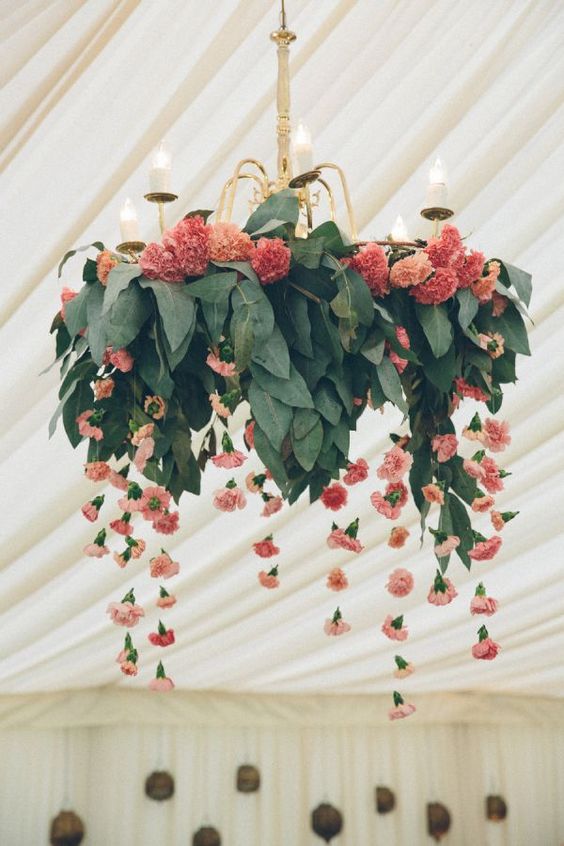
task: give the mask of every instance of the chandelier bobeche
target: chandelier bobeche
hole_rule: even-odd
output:
[[[340,562],[364,551],[358,517],[348,512],[349,488],[370,480],[378,486],[368,497],[379,518],[392,521],[388,544],[393,549],[405,548],[410,532],[398,522],[411,493],[421,519],[422,537],[428,520],[436,562],[427,600],[435,606],[448,605],[458,594],[446,572],[454,552],[466,567],[492,559],[502,547],[501,531],[517,512],[496,510],[495,497],[504,487],[507,472],[495,461],[511,439],[507,422],[494,419],[503,402],[502,384],[514,382],[516,354],[530,354],[523,317],[531,295],[531,276],[511,265],[466,248],[456,227],[438,224],[451,216],[441,161],[433,166],[423,216],[435,222],[435,235],[429,240],[409,241],[400,220],[386,241],[359,242],[345,174],[337,164],[313,164],[311,141],[304,127],[298,131],[293,151],[298,173],[294,176],[290,141],[289,46],[296,36],[288,29],[283,2],[280,26],[271,36],[278,52],[278,173],[273,180],[258,159],[242,159],[224,186],[216,212],[191,211],[170,229],[165,226],[165,206],[178,198],[171,190],[170,156],[163,144],[154,157],[147,200],[157,204],[162,240],[147,245],[141,240],[135,210],[128,199],[121,213],[121,242],[114,252],[95,242],[96,259],[87,258],[79,293],[63,287],[62,306],[52,324],[61,370],[60,404],[50,424],[51,434],[60,415],[73,448],[87,439],[86,477],[107,487],[81,508],[85,518],[94,524],[106,510],[111,487],[118,489],[117,509],[84,550],[88,557],[110,556],[119,567],[134,569],[154,542],[149,574],[161,583],[154,603],[165,617],[178,599],[163,583],[177,576],[181,566],[152,538],[177,532],[181,515],[174,507],[184,491],[199,496],[201,475],[209,462],[227,471],[225,485],[213,494],[214,507],[227,513],[248,507],[253,498],[267,519],[305,494],[342,518],[328,522],[326,543]],[[351,456],[351,436],[361,415],[383,408],[389,402],[400,410],[389,448],[373,474],[364,458]],[[114,624],[132,629],[149,613],[130,590],[106,609]],[[260,526],[249,553],[265,560],[283,560],[284,550]],[[128,633],[116,659],[124,675],[136,675],[142,652]],[[251,215],[242,229],[231,221],[239,183],[251,182]],[[406,643],[410,630],[393,604],[380,629],[389,640]],[[147,655],[175,644],[175,631],[159,620],[147,635]],[[400,566],[390,574],[386,590],[396,600],[413,590],[413,573]],[[479,581],[469,610],[472,615],[494,616],[498,604]],[[471,652],[476,659],[494,659],[500,648],[482,624]],[[350,630],[342,601],[320,626],[328,636],[341,636]],[[269,591],[283,584],[283,564],[260,569],[258,583]],[[337,200],[328,176],[337,175],[348,220],[348,235],[335,224]],[[338,565],[327,574],[326,589],[340,594],[348,589],[348,573]],[[408,717],[416,708],[394,690],[390,719]],[[150,688],[168,691],[175,685],[159,661]],[[394,676],[403,680],[415,670],[408,657],[396,654]],[[247,415],[243,438],[228,424],[242,403]],[[330,217],[315,227],[313,217],[325,195]],[[470,516],[482,522],[486,536],[472,526]],[[453,420],[455,413],[466,418],[457,430]],[[257,465],[249,472],[245,464],[251,456]]]

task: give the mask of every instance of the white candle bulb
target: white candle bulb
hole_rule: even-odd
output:
[[[305,173],[313,169],[313,150],[311,132],[307,126],[300,122],[296,130],[293,146],[295,155],[298,174]]]
[[[149,177],[151,193],[170,193],[171,159],[171,155],[169,150],[164,141],[161,141],[153,156]]]
[[[399,242],[408,241],[409,239],[408,232],[402,217],[399,214],[392,229],[391,234],[393,240]]]
[[[427,189],[425,204],[425,208],[447,208],[448,196],[446,170],[439,156],[437,157],[429,172],[429,183]]]
[[[122,207],[120,213],[120,229],[122,242],[127,242],[140,241],[139,226],[137,214],[135,207],[128,197]]]

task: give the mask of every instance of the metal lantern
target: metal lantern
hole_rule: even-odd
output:
[[[246,793],[250,793],[258,791],[260,786],[260,772],[254,765],[245,764],[238,767],[237,774],[236,784],[238,792]]]
[[[72,811],[62,811],[52,820],[50,832],[50,843],[54,846],[78,846],[82,841],[84,837],[85,831],[84,825],[79,816]]]
[[[379,814],[385,814],[391,812],[395,807],[396,802],[395,795],[390,788],[383,786],[377,786],[375,790],[375,795],[376,809]]]
[[[499,795],[488,795],[486,798],[486,818],[491,821],[503,821],[507,815],[507,805],[504,799]]]
[[[165,771],[153,771],[147,778],[145,782],[145,792],[148,797],[156,801],[163,801],[172,797],[175,789],[174,780],[171,774]]]
[[[427,803],[428,834],[438,842],[449,831],[451,823],[450,811],[441,803]]]
[[[210,826],[203,826],[193,835],[193,846],[221,846],[221,838],[219,832],[214,828]]]
[[[311,823],[313,831],[319,836],[329,843],[331,839],[341,832],[343,825],[343,818],[341,812],[328,803],[321,803],[312,813]]]

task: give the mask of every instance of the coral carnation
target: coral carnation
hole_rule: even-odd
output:
[[[360,249],[360,251],[348,261],[348,267],[357,273],[363,278],[370,290],[373,297],[384,297],[389,291],[389,274],[386,254],[382,247],[374,243],[368,243]]]
[[[88,479],[95,482],[108,480],[111,471],[110,466],[104,461],[87,462],[84,466],[85,468],[85,474]]]
[[[240,510],[246,507],[247,501],[245,495],[242,490],[235,485],[234,487],[227,487],[214,491],[213,506],[217,509],[224,512],[232,512],[238,509]]]
[[[329,589],[334,591],[339,592],[345,589],[349,586],[348,580],[344,571],[340,568],[333,568],[328,575],[327,578],[326,584]]]
[[[185,274],[172,252],[166,249],[160,244],[152,242],[148,244],[139,257],[139,265],[144,275],[150,279],[159,279],[165,282],[174,283],[184,281]]]
[[[383,479],[389,482],[399,482],[410,469],[413,462],[413,456],[396,445],[385,454],[383,463],[376,470],[378,478]]]
[[[409,570],[402,568],[396,568],[389,576],[386,587],[390,594],[398,598],[402,598],[410,594],[414,585],[414,578]]]
[[[410,534],[408,529],[402,526],[397,526],[392,528],[388,541],[388,546],[394,549],[400,548],[404,546],[406,541]]]
[[[277,237],[273,238],[263,238],[257,242],[255,250],[251,257],[251,265],[263,285],[271,284],[287,276],[289,271],[290,266],[291,252],[282,239]]]
[[[111,397],[115,386],[114,380],[110,377],[95,380],[93,388],[94,395],[96,402]]]
[[[250,237],[247,233],[241,231],[236,224],[228,222],[220,222],[212,224],[209,239],[209,254],[212,261],[224,262],[237,261],[248,261],[253,253],[254,247],[253,243]]]
[[[258,573],[258,579],[260,584],[264,587],[268,589],[274,589],[278,587],[280,583],[278,577],[278,567],[276,566],[267,572],[263,570]]]
[[[394,263],[390,271],[390,283],[392,287],[401,288],[406,288],[423,283],[433,271],[433,266],[428,256],[425,252],[421,251]]]
[[[215,352],[210,352],[206,359],[206,364],[217,374],[227,378],[235,375],[236,371],[236,367],[235,362],[228,362],[221,360]]]
[[[381,630],[390,640],[401,641],[405,641],[408,637],[409,632],[407,628],[403,627],[403,615],[396,618],[392,618],[392,615],[388,615],[382,625]]]
[[[343,477],[343,482],[347,485],[351,486],[368,479],[368,472],[369,468],[367,463],[363,458],[359,458],[356,462],[347,464],[347,471]]]
[[[111,270],[119,263],[117,258],[113,257],[111,253],[107,250],[104,250],[99,252],[96,258],[96,271],[98,279],[103,286],[106,286],[108,277]]]
[[[458,440],[456,436],[452,434],[447,434],[445,435],[437,435],[432,440],[432,450],[437,453],[437,460],[441,463],[446,462],[456,455],[458,444]]]
[[[468,554],[471,559],[478,561],[491,560],[498,552],[502,544],[502,539],[499,535],[494,535],[490,538],[486,539],[481,536],[478,537],[478,541]]]
[[[179,511],[171,512],[167,511],[163,514],[159,513],[153,521],[153,529],[158,533],[168,535],[174,534],[179,528]]]
[[[499,421],[489,418],[484,421],[482,428],[484,445],[493,452],[499,452],[504,450],[506,446],[511,443],[511,437],[509,433],[509,424],[505,421]]]
[[[436,305],[444,302],[453,296],[457,288],[457,278],[456,273],[453,269],[441,267],[436,269],[435,274],[424,283],[411,288],[409,293],[415,298],[418,303],[430,305]]]
[[[185,218],[177,223],[175,227],[165,231],[162,238],[163,246],[173,255],[176,266],[180,268],[185,276],[199,276],[203,275],[208,265],[210,256],[209,247],[210,227],[206,225],[202,217],[198,215]]]
[[[163,549],[160,554],[150,560],[150,577],[167,579],[175,575],[177,575],[180,569],[179,563],[172,560],[168,554]]]

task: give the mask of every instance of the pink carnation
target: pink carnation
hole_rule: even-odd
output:
[[[218,454],[211,459],[215,466],[225,469],[233,469],[241,466],[247,460],[247,456],[237,450],[234,450],[229,452],[223,452]]]
[[[434,552],[437,557],[443,557],[452,553],[460,544],[460,537],[453,535],[449,535],[446,539],[434,547]]]
[[[147,423],[142,426],[133,433],[131,440],[132,445],[139,446],[146,439],[153,436],[155,425],[154,423]]]
[[[121,348],[116,351],[114,351],[112,347],[108,347],[104,354],[104,364],[110,364],[123,373],[132,371],[134,360],[130,353],[125,348]]]
[[[484,436],[483,442],[485,446],[493,452],[499,452],[504,450],[506,446],[511,443],[511,437],[509,433],[509,424],[505,421],[498,421],[491,418],[487,418],[482,425],[482,429]]]
[[[463,397],[469,398],[479,402],[485,402],[488,400],[488,396],[479,388],[477,386],[471,385],[464,379],[461,377],[457,377],[454,381],[455,390]]]
[[[338,592],[348,588],[349,584],[346,574],[341,568],[334,568],[328,573],[326,584],[329,589]]]
[[[250,237],[247,233],[241,231],[236,224],[228,222],[220,222],[212,224],[209,239],[209,252],[211,260],[220,262],[241,261],[248,261],[253,253],[254,247],[253,243]]]
[[[436,305],[444,302],[453,296],[457,288],[457,279],[456,272],[450,268],[440,267],[436,269],[435,274],[424,283],[411,288],[409,292],[419,304]]]
[[[329,486],[324,488],[320,498],[321,501],[326,508],[333,511],[337,511],[346,505],[348,497],[347,490],[340,483],[335,482]]]
[[[413,462],[413,456],[395,444],[385,455],[383,463],[377,468],[377,474],[378,478],[386,480],[389,482],[399,482],[410,469]]]
[[[159,279],[165,282],[173,283],[184,281],[185,274],[176,259],[174,254],[160,244],[152,242],[147,245],[139,257],[139,265],[144,275],[150,279]]]
[[[99,545],[95,543],[92,543],[85,546],[83,550],[84,554],[89,557],[100,558],[110,553],[110,551],[108,547],[104,545]]]
[[[481,478],[481,482],[490,494],[499,492],[504,489],[504,484],[500,474],[500,470],[497,464],[493,458],[485,456],[480,463],[480,467],[482,471]]]
[[[165,231],[162,238],[163,246],[172,253],[175,263],[183,272],[185,276],[199,276],[203,275],[208,265],[210,256],[209,247],[210,227],[206,225],[201,216],[186,217],[178,222],[175,227]]]
[[[109,477],[109,481],[111,485],[121,491],[127,491],[128,487],[128,480],[122,474],[115,471],[111,470]]]
[[[392,287],[401,288],[407,288],[422,283],[433,271],[433,266],[426,252],[420,251],[394,263],[390,271],[390,283]]]
[[[157,677],[150,680],[149,685],[148,684],[149,689],[155,692],[167,692],[174,689],[175,685],[172,679],[165,677]]]
[[[484,513],[490,510],[494,503],[494,498],[488,494],[489,495],[475,497],[472,502],[471,505],[472,510],[476,513]]]
[[[491,616],[497,612],[498,608],[498,601],[494,598],[483,595],[475,595],[472,599],[470,605],[470,611],[472,615],[482,615]]]
[[[425,252],[429,257],[434,268],[459,268],[462,264],[464,260],[464,248],[460,234],[457,228],[449,224],[444,224],[439,238],[431,238],[428,243]]]
[[[162,551],[161,554],[155,557],[150,560],[150,574],[152,578],[160,578],[167,579],[178,574],[180,570],[179,563],[172,560],[166,552]]]
[[[95,522],[98,518],[99,513],[99,509],[96,505],[91,502],[87,502],[81,507],[81,511],[84,517],[90,522]]]
[[[472,292],[477,299],[483,304],[491,300],[496,287],[496,283],[500,273],[501,267],[498,261],[490,261],[488,265],[488,271],[486,276],[481,276],[471,283],[471,288]]]
[[[484,253],[472,250],[465,258],[464,263],[457,268],[458,280],[458,288],[467,288],[482,276],[485,259]]]
[[[393,676],[399,679],[403,679],[408,677],[416,670],[413,664],[409,662],[401,662],[406,664],[403,666],[399,666],[394,672]]]
[[[172,607],[176,604],[177,600],[175,596],[167,593],[163,596],[159,596],[156,601],[156,605],[162,609],[166,609]]]
[[[277,513],[283,508],[283,500],[281,496],[274,496],[270,494],[263,494],[264,506],[260,516],[268,517]]]
[[[267,589],[274,589],[278,587],[280,583],[277,575],[278,571],[277,567],[273,567],[271,571],[267,572],[263,570],[258,573],[258,579],[260,584]]]
[[[117,533],[123,536],[128,536],[131,534],[132,528],[129,520],[117,519],[110,522],[110,528]]]
[[[348,267],[360,275],[364,280],[371,291],[373,297],[384,297],[389,291],[389,275],[387,258],[384,250],[381,246],[374,243],[369,243],[359,249],[361,250],[348,261]]]
[[[354,485],[367,479],[368,477],[368,472],[369,468],[367,463],[363,458],[359,458],[356,462],[352,463],[349,462],[347,466],[347,471],[343,477],[343,482],[350,486]]]
[[[175,643],[175,634],[173,629],[167,629],[159,623],[159,632],[152,632],[148,634],[148,639],[151,644],[155,646],[166,647]],[[161,628],[165,630],[161,633]]]
[[[327,539],[327,544],[329,548],[334,549],[340,548],[357,553],[360,553],[364,548],[358,539],[347,534],[344,529],[336,528],[332,530]]]
[[[179,511],[172,512],[168,512],[158,514],[153,520],[153,529],[158,533],[168,535],[174,534],[179,528]]]
[[[273,238],[267,238],[261,237],[257,243],[254,252],[251,257],[251,265],[263,285],[271,284],[287,276],[289,271],[290,266],[291,252],[282,239],[277,237]]]
[[[448,434],[444,435],[438,435],[433,438],[432,443],[432,450],[437,453],[437,460],[441,463],[446,462],[456,455],[458,444],[458,440],[456,436],[452,434]]]
[[[398,504],[392,505],[381,492],[376,491],[371,494],[370,499],[372,505],[380,514],[388,519],[395,520],[400,516],[401,510],[401,506]]]
[[[107,462],[101,461],[93,461],[95,462],[90,462],[84,465],[85,469],[85,474],[88,479],[95,482],[108,480],[111,470]]]
[[[60,297],[62,306],[60,310],[61,317],[65,320],[65,309],[66,303],[72,301],[79,293],[67,287],[63,287]]]
[[[113,554],[113,559],[118,566],[122,569],[126,567],[130,559],[130,555],[128,554],[126,555],[115,552]]]
[[[398,598],[404,597],[410,594],[414,585],[414,578],[409,570],[402,568],[396,568],[389,576],[386,587],[390,594]]]
[[[251,420],[245,425],[244,436],[244,440],[247,447],[249,451],[254,449],[254,435],[255,421]]]
[[[427,600],[430,604],[437,606],[443,606],[449,604],[458,594],[454,585],[448,578],[441,578],[440,582],[447,588],[443,591],[437,589],[436,579],[434,585],[432,585],[428,593]]]
[[[498,552],[502,544],[502,537],[495,535],[490,538],[479,542],[470,550],[468,554],[471,559],[478,561],[491,560]]]
[[[412,704],[408,703],[402,703],[390,709],[388,713],[389,717],[392,721],[405,718],[410,716],[416,711],[416,707]]]
[[[138,669],[136,663],[132,661],[126,660],[120,664],[120,669],[123,674],[127,676],[136,676],[138,673]]]
[[[253,550],[258,557],[265,558],[269,558],[279,554],[281,549],[273,543],[272,534],[262,540],[254,543],[253,546]]]
[[[327,636],[339,636],[351,630],[351,626],[342,619],[342,615],[338,607],[332,618],[326,619],[324,626],[324,631]]]
[[[484,474],[481,465],[481,463],[473,459],[463,459],[463,468],[467,475],[477,480],[482,481]]]
[[[382,625],[381,630],[390,640],[399,641],[405,641],[408,637],[409,632],[407,628],[403,626],[403,618],[392,619],[392,615],[388,615]],[[396,626],[392,624],[396,622]]]
[[[224,377],[231,377],[235,375],[236,371],[236,367],[235,362],[226,362],[221,360],[214,352],[210,352],[207,356],[206,363],[215,373]]]
[[[488,636],[472,646],[472,654],[474,658],[484,660],[493,660],[498,654],[501,648],[499,644],[494,641]]]
[[[135,467],[141,474],[145,469],[148,460],[153,456],[155,445],[155,440],[151,437],[146,437],[141,443],[136,451],[133,461]]]
[[[444,504],[444,490],[436,484],[431,483],[422,487],[421,490],[426,501],[432,504],[435,503],[442,505]]]
[[[407,359],[403,358],[390,347],[389,342],[385,342],[389,357],[393,364],[399,374],[402,374],[409,363]],[[395,326],[395,332],[396,338],[403,348],[409,350],[410,348],[410,341],[407,332],[403,326]]]
[[[216,390],[215,392],[209,395],[209,399],[213,412],[219,416],[223,418],[228,418],[232,413],[230,409],[225,405],[221,402],[221,398]]]
[[[500,317],[505,311],[509,303],[509,299],[503,295],[494,290],[492,294],[492,317]]]
[[[245,495],[242,490],[237,487],[229,488],[225,487],[214,492],[213,502],[213,506],[217,509],[224,512],[232,512],[236,510],[245,508],[247,501]]]
[[[107,612],[114,624],[127,627],[132,627],[137,625],[140,617],[144,617],[144,611],[142,607],[133,603],[127,602],[113,602],[108,605]]]
[[[168,509],[171,498],[171,494],[164,487],[155,485],[146,487],[143,491],[142,497],[138,502],[138,510],[142,513],[144,518],[148,520],[152,520],[156,518],[158,514]]]
[[[89,420],[95,412],[91,409],[90,409],[83,412],[76,418],[79,434],[84,437],[92,438],[97,441],[103,440],[103,430],[97,426],[89,424]]]
[[[103,286],[106,286],[108,277],[110,272],[119,262],[107,249],[99,252],[96,258],[96,264],[97,266],[96,271],[98,279]]]
[[[146,548],[146,542],[142,539],[129,539],[129,546],[132,558],[137,559],[141,557],[144,552]]]

